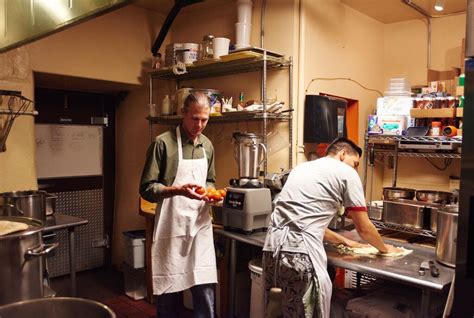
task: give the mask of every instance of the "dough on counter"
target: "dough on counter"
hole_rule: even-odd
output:
[[[0,221],[0,236],[6,235],[11,233],[28,229],[28,224],[19,222],[5,221]]]
[[[346,246],[342,244],[338,246],[338,250],[339,250],[345,253],[348,253],[360,255],[378,255],[386,257],[399,257],[404,256],[409,254],[414,251],[413,250],[402,248],[404,247],[397,247],[397,248],[402,250],[401,252],[397,253],[380,253],[376,248],[372,246],[366,247],[361,247],[355,248]]]

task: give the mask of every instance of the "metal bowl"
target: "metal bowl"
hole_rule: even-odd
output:
[[[5,318],[41,317],[56,318],[62,318],[66,317],[71,318],[115,318],[116,316],[110,308],[98,302],[90,300],[78,298],[59,297],[57,298],[41,298],[17,302],[0,307],[0,317]]]
[[[449,204],[454,201],[454,197],[453,193],[449,192],[438,191],[428,190],[420,190],[416,191],[416,199],[423,202],[434,203]]]
[[[407,199],[412,200],[415,196],[416,190],[414,189],[409,188],[389,187],[384,187],[383,190],[383,194],[384,200],[390,200]]]

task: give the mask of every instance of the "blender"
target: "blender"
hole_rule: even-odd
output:
[[[239,179],[232,183],[232,186],[227,189],[227,194],[223,203],[223,224],[225,229],[234,230],[248,234],[257,231],[266,229],[268,221],[268,217],[272,211],[271,194],[270,189],[263,187],[263,183],[259,181],[260,165],[265,161],[266,153],[266,148],[262,141],[262,136],[252,133],[238,132],[233,134],[234,146],[234,157],[238,165]]]

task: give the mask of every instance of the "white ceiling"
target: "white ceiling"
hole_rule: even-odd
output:
[[[423,15],[407,5],[401,0],[341,0],[341,2],[358,11],[383,23],[391,23],[420,18],[424,16]],[[440,12],[434,11],[434,6],[435,0],[409,0],[414,4],[434,16],[455,13],[466,10],[467,0],[444,0],[445,11]],[[158,12],[167,16],[175,1],[174,0],[135,0],[134,5]],[[232,1],[228,0],[205,0],[205,2],[191,5],[182,9],[184,11],[200,10],[206,8],[210,8],[220,3]]]

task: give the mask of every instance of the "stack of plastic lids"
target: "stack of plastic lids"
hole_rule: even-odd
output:
[[[404,78],[391,78],[388,84],[387,89],[384,93],[385,96],[406,96],[410,97],[412,95],[410,83],[409,83],[408,79]]]

